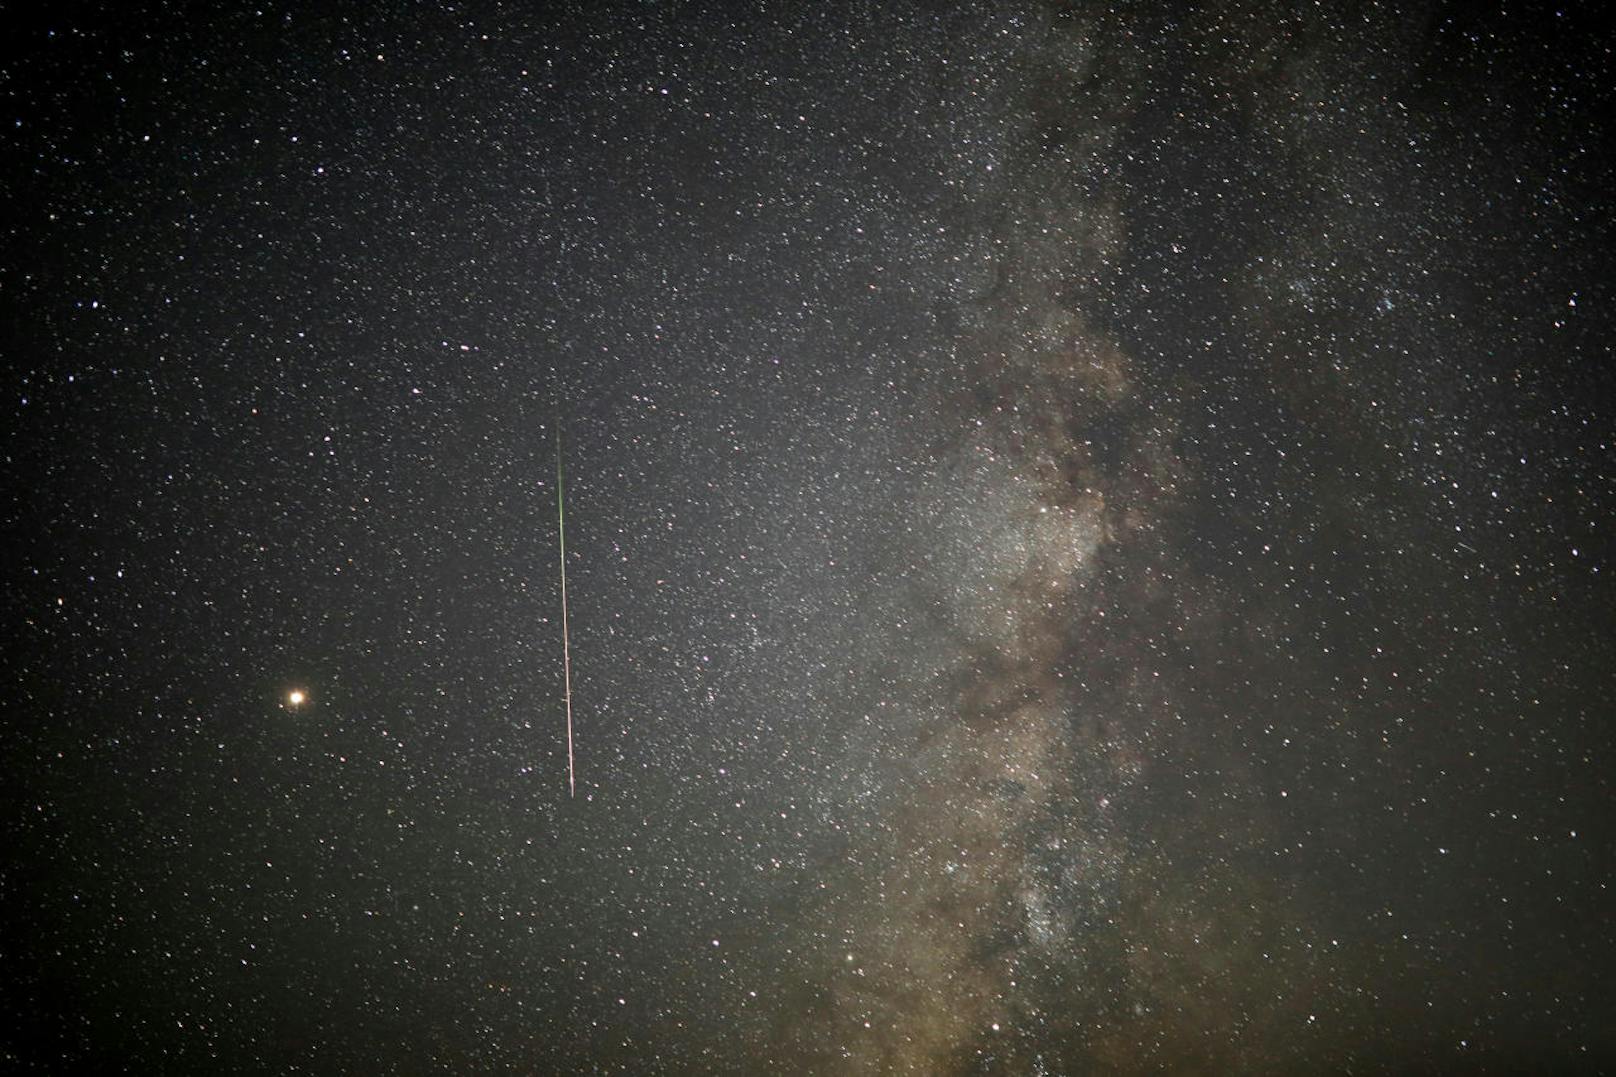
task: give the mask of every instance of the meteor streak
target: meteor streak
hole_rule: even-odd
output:
[[[563,636],[564,682],[568,759],[569,795],[575,797],[575,781],[572,713],[570,679],[570,643],[568,627],[567,596],[565,561],[564,503],[561,435],[558,418],[556,432],[557,456],[557,489],[558,531],[560,550],[560,571]]]

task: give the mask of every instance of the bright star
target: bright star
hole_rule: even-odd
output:
[[[305,693],[301,690],[294,689],[290,691],[287,697],[288,702],[291,706],[295,707],[304,703],[306,699]]]

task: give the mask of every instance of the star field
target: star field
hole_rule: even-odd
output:
[[[38,5],[10,15],[0,63],[6,545],[0,966],[3,1068],[20,1072],[580,1073],[1601,1072],[1615,1061],[1610,809],[1616,662],[1610,168],[1611,42],[1591,4],[1529,12],[1444,4],[1354,9],[1238,2],[1182,9],[994,1],[968,4],[585,5],[559,13],[513,5]],[[558,443],[565,455],[566,574],[578,795],[568,796],[556,492]]]

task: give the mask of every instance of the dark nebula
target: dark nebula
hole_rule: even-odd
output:
[[[1616,710],[1616,366],[1612,366],[1612,43],[1596,8],[1230,4],[584,5],[568,14],[511,5],[41,6],[12,12],[3,58],[6,539],[0,1068],[8,1072],[600,1073],[1601,1072],[1616,1064],[1611,808]],[[557,428],[566,454],[566,551],[579,795],[568,798],[555,494]]]

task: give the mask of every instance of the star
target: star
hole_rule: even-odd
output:
[[[292,689],[287,696],[287,701],[290,706],[297,707],[303,704],[307,698],[306,693],[300,689]]]

